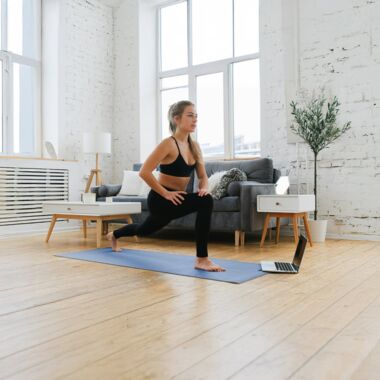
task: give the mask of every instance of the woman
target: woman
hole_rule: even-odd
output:
[[[172,136],[165,139],[159,144],[147,159],[140,170],[140,176],[151,188],[148,198],[149,217],[141,224],[131,224],[109,233],[107,237],[112,243],[112,249],[118,252],[117,239],[123,236],[145,236],[160,230],[172,220],[197,211],[195,227],[196,237],[196,255],[195,268],[207,271],[225,271],[221,267],[213,263],[208,257],[208,240],[213,202],[211,195],[207,192],[208,180],[199,145],[191,138],[190,133],[195,131],[197,123],[197,116],[194,104],[189,101],[181,101],[172,105],[169,110],[168,115]],[[194,170],[196,170],[199,181],[199,190],[195,193],[186,193],[185,189]],[[152,173],[160,164],[160,172],[158,181]]]

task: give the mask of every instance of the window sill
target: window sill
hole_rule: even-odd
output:
[[[76,160],[72,160],[58,159],[46,158],[40,157],[22,156],[4,156],[0,155],[0,159],[16,159],[31,160],[48,161],[73,162],[79,162]]]

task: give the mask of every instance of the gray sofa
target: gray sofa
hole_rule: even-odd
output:
[[[247,181],[241,182],[232,182],[228,188],[228,195],[218,200],[214,200],[214,205],[211,226],[211,231],[235,232],[235,245],[244,245],[245,232],[251,232],[260,231],[263,225],[264,215],[257,212],[257,195],[262,194],[276,194],[276,184],[280,177],[280,171],[273,168],[272,160],[267,158],[250,160],[222,161],[206,162],[205,165],[208,177],[217,172],[227,170],[233,168],[238,168],[247,174]],[[132,216],[134,222],[138,223],[145,219],[148,214],[146,197],[117,195],[112,198],[114,202],[134,201],[142,203],[142,213]],[[194,229],[195,221],[195,213],[174,220],[167,226],[171,228],[182,229]],[[107,194],[107,185],[91,189],[97,193],[97,200],[102,201]],[[189,192],[197,190],[198,181],[197,177],[193,175],[186,190]],[[139,170],[142,164],[135,164],[132,170]]]

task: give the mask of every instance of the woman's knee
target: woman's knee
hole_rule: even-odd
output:
[[[200,196],[201,200],[202,207],[210,209],[214,208],[213,207],[213,199],[211,195],[209,194],[206,195],[202,197],[201,198]]]

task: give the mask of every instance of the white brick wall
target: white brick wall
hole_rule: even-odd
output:
[[[117,183],[121,183],[124,169],[131,169],[132,163],[139,162],[140,158],[139,104],[139,36],[138,23],[139,17],[137,0],[124,0],[120,7],[115,10],[115,79],[114,102],[114,127],[113,131],[115,138],[114,144],[113,167],[113,180]]]
[[[330,218],[329,233],[333,235],[367,235],[380,236],[380,204],[379,200],[380,180],[380,27],[378,21],[380,14],[380,0],[321,0],[317,1],[305,0],[299,1],[299,47],[295,38],[292,44],[282,38],[284,30],[283,9],[291,1],[267,0],[261,2],[262,18],[261,57],[263,115],[262,119],[263,139],[263,155],[273,157],[276,166],[290,171],[293,192],[297,190],[297,181],[301,183],[301,191],[305,191],[304,183],[308,183],[308,190],[312,192],[312,155],[303,145],[298,156],[300,168],[296,168],[297,151],[295,145],[287,142],[287,127],[290,123],[288,85],[283,75],[289,52],[293,54],[298,51],[299,86],[310,91],[324,86],[328,95],[337,95],[342,104],[340,121],[352,120],[352,129],[329,148],[321,152],[319,159],[319,216]],[[310,170],[304,170],[307,164]]]
[[[60,154],[62,158],[78,160],[84,162],[83,169],[84,174],[88,174],[91,168],[95,168],[95,155],[82,154],[82,133],[86,131],[107,131],[112,132],[113,122],[114,87],[114,38],[113,11],[111,7],[107,6],[96,0],[64,0],[63,6],[64,24],[61,28],[64,52],[63,73],[63,87],[62,91],[64,119],[64,138],[60,142]],[[113,156],[100,156],[100,165],[105,182],[109,182],[112,178]]]

